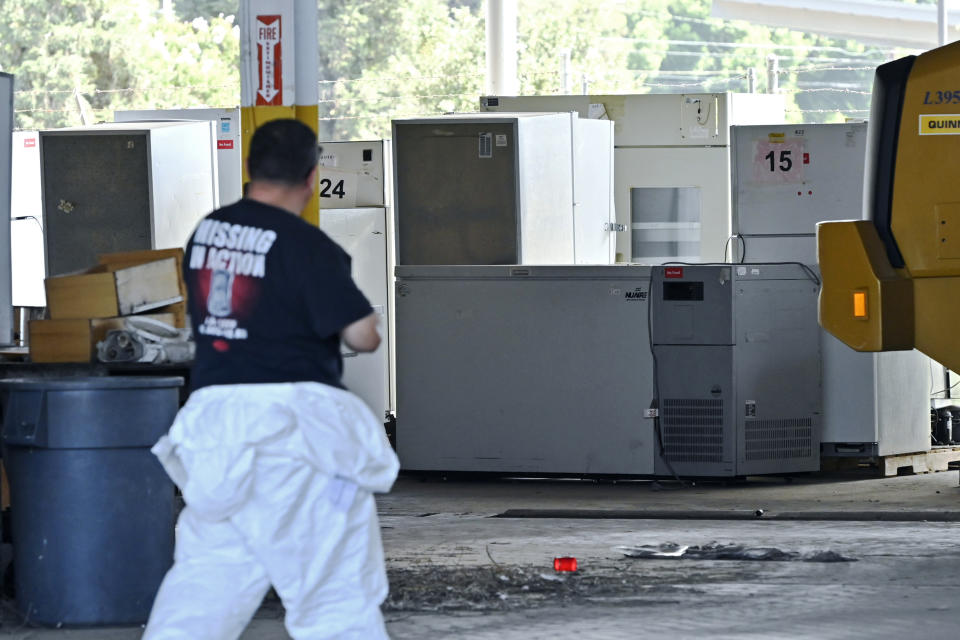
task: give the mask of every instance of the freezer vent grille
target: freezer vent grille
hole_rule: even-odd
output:
[[[801,458],[809,458],[813,452],[813,429],[811,417],[794,419],[765,420],[747,421],[745,427],[745,457],[746,461],[783,460]]]
[[[672,462],[723,462],[723,401],[719,399],[665,399],[662,406],[661,417],[665,454],[667,459]]]

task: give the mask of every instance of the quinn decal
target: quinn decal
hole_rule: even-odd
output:
[[[919,117],[919,135],[960,135],[960,114],[921,114]]]

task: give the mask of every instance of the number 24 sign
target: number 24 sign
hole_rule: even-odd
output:
[[[804,140],[786,140],[782,141],[758,140],[755,145],[752,164],[754,181],[764,184],[783,184],[802,183],[804,178]]]
[[[358,182],[358,175],[354,172],[340,171],[336,169],[322,166],[318,167],[317,188],[320,201],[320,208],[352,208],[356,205]]]

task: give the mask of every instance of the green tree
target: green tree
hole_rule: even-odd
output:
[[[756,69],[759,89],[765,89],[767,55],[777,54],[781,68],[779,82],[795,122],[866,116],[874,67],[889,58],[893,52],[810,34],[712,18],[710,0],[622,0],[611,4],[581,0],[518,0],[518,67],[520,92],[528,94],[556,93],[561,89],[560,54],[570,54],[570,91],[577,93],[584,78],[592,93],[747,90],[746,71]],[[17,123],[23,128],[79,124],[82,106],[96,119],[111,119],[113,109],[230,106],[239,103],[239,35],[235,20],[236,0],[173,0],[174,15],[161,12],[162,0],[0,0],[6,18],[0,26],[0,66],[16,75]],[[388,136],[390,117],[474,110],[485,87],[485,3],[481,0],[319,0],[320,136],[337,139]]]
[[[443,0],[410,0],[400,3],[377,0],[328,0],[321,4],[320,45],[321,93],[321,137],[328,139],[351,139],[389,137],[391,117],[476,110],[484,82],[484,23],[479,12],[467,6],[451,6]]]
[[[172,0],[175,13],[179,20],[186,22],[192,21],[197,18],[203,18],[208,19],[217,17],[221,14],[226,15],[237,14],[239,5],[238,0]]]
[[[890,51],[866,47],[856,42],[840,41],[817,35],[741,22],[716,19],[710,16],[711,0],[689,0],[683,4],[661,0],[639,0],[628,9],[629,22],[654,19],[661,23],[660,35],[652,41],[636,41],[637,51],[649,56],[650,48],[663,52],[664,57],[657,76],[665,81],[649,88],[657,90],[726,90],[747,91],[747,70],[755,69],[759,89],[767,89],[766,73],[768,56],[776,55],[780,71],[778,81],[780,91],[786,95],[788,115],[792,121],[813,121],[840,120],[846,116],[864,117],[869,104],[869,91],[874,68],[890,55]]]
[[[183,22],[160,13],[158,3],[147,0],[110,1],[106,0],[0,0],[6,18],[0,26],[0,37],[5,45],[0,51],[0,67],[15,75],[15,106],[17,127],[27,129],[81,124],[81,105],[90,107],[87,113],[97,120],[112,120],[113,109],[236,105],[239,100],[239,35],[232,16]]]

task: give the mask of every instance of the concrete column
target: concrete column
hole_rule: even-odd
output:
[[[487,75],[486,94],[491,95],[514,95],[518,94],[517,69],[517,0],[487,0],[486,36],[487,40]]]

